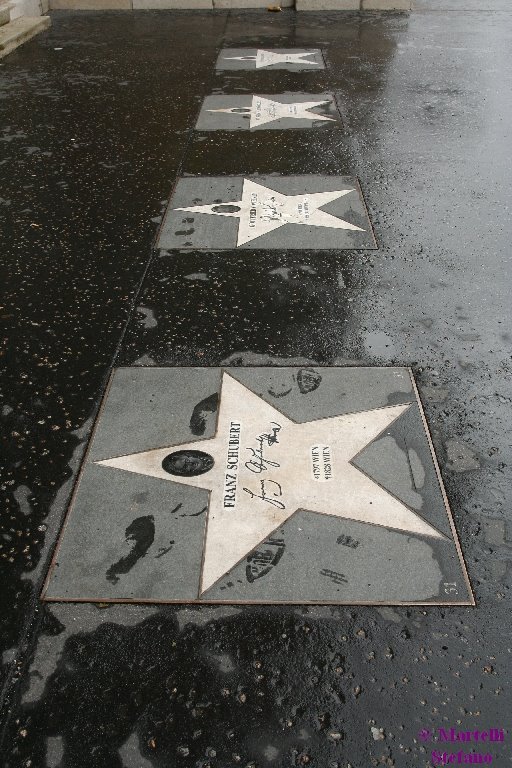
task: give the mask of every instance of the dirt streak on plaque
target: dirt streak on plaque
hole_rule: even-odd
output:
[[[328,578],[336,584],[347,584],[348,581],[344,574],[334,571],[330,569],[325,568],[320,571],[321,575]]]

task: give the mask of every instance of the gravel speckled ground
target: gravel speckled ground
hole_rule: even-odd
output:
[[[505,728],[512,701],[504,682],[510,667],[510,440],[511,366],[509,224],[512,12],[499,1],[465,12],[439,0],[421,0],[417,13],[378,15],[227,13],[53,13],[53,27],[5,59],[0,67],[2,192],[0,210],[4,225],[2,312],[4,331],[2,406],[5,463],[1,525],[4,765],[8,768],[276,767],[361,768],[372,765],[427,766],[433,744],[418,739],[419,730]],[[38,595],[108,374],[113,364],[383,364],[414,366],[477,601],[477,608],[199,608],[40,604]],[[183,174],[351,174],[359,177],[379,246],[377,251],[314,253],[258,252],[173,255],[152,252],[152,244],[176,175]],[[250,93],[253,83],[244,72],[214,73],[219,48],[261,45],[322,47],[330,67],[319,73],[279,73],[279,90],[336,93],[346,128],[334,141],[327,131],[241,134],[192,132],[202,98],[209,93]],[[489,748],[497,765],[510,764],[510,736]],[[272,93],[277,75],[262,71],[258,81],[261,93]]]

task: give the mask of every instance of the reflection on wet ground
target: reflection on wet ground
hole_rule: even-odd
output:
[[[53,28],[5,59],[0,77],[5,117],[1,136],[5,177],[0,210],[9,234],[4,254],[5,391],[2,412],[8,468],[2,487],[3,647],[7,699],[6,766],[208,765],[417,764],[427,759],[416,733],[445,723],[465,729],[502,726],[507,696],[500,678],[508,663],[502,606],[510,588],[509,445],[503,438],[510,425],[510,335],[507,328],[509,157],[507,134],[511,111],[510,12],[422,12],[408,16],[312,14],[218,13],[53,14]],[[374,364],[412,365],[417,377],[478,603],[477,609],[201,609],[41,605],[37,598],[112,362],[131,365]],[[150,250],[176,175],[351,174],[359,178],[379,244],[379,251],[334,253],[246,253],[159,255]],[[334,93],[343,118],[343,132],[280,132],[196,134],[192,131],[203,98],[209,94],[254,92],[246,72],[215,73],[214,63],[221,47],[322,47],[328,67],[315,73],[259,71],[260,93]],[[492,747],[496,761],[505,754],[506,744]]]

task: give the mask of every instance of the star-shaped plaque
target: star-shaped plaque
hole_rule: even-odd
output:
[[[211,492],[205,538],[200,594],[204,593],[301,508],[322,514],[374,524],[440,539],[443,535],[351,464],[351,460],[411,406],[405,404],[296,424],[261,399],[228,374],[224,372],[216,436],[210,439],[190,442],[101,461],[100,465],[203,488]]]
[[[431,475],[428,443],[421,449],[421,418],[407,372],[392,368],[377,377],[366,393],[360,388],[366,373],[305,368],[274,371],[182,371],[121,369],[111,387],[103,413],[104,423],[91,451],[64,534],[45,596],[49,599],[111,599],[154,599],[208,601],[226,600],[342,602],[381,601],[387,589],[392,603],[401,590],[406,601],[468,599],[466,577],[436,474]],[[185,402],[209,391],[216,379],[216,390],[182,412],[196,436],[185,441],[173,435]],[[142,446],[158,438],[159,446],[118,453],[124,434]],[[337,405],[331,385],[337,383],[336,392],[350,395],[345,407]],[[141,426],[151,411],[156,422],[145,430]],[[301,412],[301,400],[305,398],[313,418]],[[392,388],[394,404],[387,404]],[[165,380],[171,388],[165,398]],[[388,464],[394,476],[386,478]],[[141,434],[133,434],[137,422]],[[424,497],[421,484],[429,489]]]
[[[298,127],[305,128],[321,127],[326,124],[337,124],[337,115],[333,96],[329,94],[319,95],[295,94],[274,96],[274,97],[258,95],[246,96],[214,95],[206,98],[200,113],[196,130],[283,129]],[[330,114],[325,114],[326,110],[330,110]]]
[[[375,248],[375,242],[357,180],[351,177],[326,177],[303,176],[299,177],[220,177],[184,178],[179,180],[165,216],[157,243],[158,248],[203,248],[207,249],[250,248],[264,249],[271,248],[300,249]]]
[[[310,69],[314,70],[324,69],[325,65],[320,49],[275,49],[271,50],[259,49],[224,49],[220,54],[216,66],[217,70],[230,69],[254,69],[258,70],[268,68],[293,70],[297,71]]]
[[[356,192],[356,188],[309,194],[289,195],[281,194],[250,179],[244,179],[242,196],[241,200],[230,201],[226,203],[174,208],[175,211],[231,217],[240,219],[238,231],[237,246],[243,245],[272,231],[288,224],[294,224],[357,231],[364,231],[364,229],[323,211],[321,207],[345,195]]]

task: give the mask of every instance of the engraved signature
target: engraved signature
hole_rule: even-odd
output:
[[[262,210],[259,218],[264,221],[282,221],[283,217],[283,213],[278,209],[284,207],[284,204],[277,201],[276,197],[271,197],[261,202]]]
[[[282,496],[282,487],[277,481],[271,480],[260,480],[260,494],[256,493],[250,489],[244,487],[243,490],[250,495],[251,499],[259,499],[267,503],[280,509],[285,509],[286,507],[284,503],[278,499]],[[274,486],[273,488],[269,488],[270,485]]]
[[[271,467],[279,467],[280,464],[269,459],[264,456],[264,447],[269,447],[279,442],[278,435],[282,428],[277,422],[271,422],[269,432],[261,434],[256,438],[257,448],[249,447],[245,449],[251,452],[251,459],[245,463],[245,467],[250,471],[254,473],[259,474]]]

